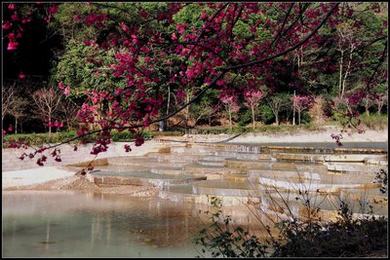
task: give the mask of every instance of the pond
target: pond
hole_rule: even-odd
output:
[[[206,215],[201,213],[210,209],[210,198],[216,196],[222,200],[222,214],[232,216],[232,223],[247,228],[260,237],[264,236],[265,232],[259,228],[258,218],[248,206],[252,204],[256,212],[267,212],[267,214],[279,214],[282,210],[279,205],[286,202],[293,213],[299,215],[303,212],[302,204],[295,199],[303,190],[307,190],[315,200],[320,202],[324,217],[333,217],[341,199],[355,203],[354,213],[360,213],[360,206],[370,201],[382,201],[386,195],[380,193],[378,184],[374,184],[375,173],[382,168],[387,168],[387,149],[383,149],[385,143],[374,143],[369,146],[359,143],[351,144],[344,150],[333,153],[334,144],[299,144],[281,148],[277,145],[266,149],[257,145],[239,144],[209,145],[171,145],[168,152],[154,152],[141,156],[108,158],[108,164],[96,167],[93,173],[95,183],[102,185],[152,185],[160,188],[157,197],[139,198],[116,194],[68,192],[62,191],[3,191],[3,255],[7,257],[181,257],[193,257],[201,255],[192,241],[200,230],[208,225]],[[387,215],[387,202],[373,205],[375,214]],[[262,222],[266,220],[267,216],[261,215]],[[352,149],[363,147],[367,150]],[[270,187],[278,188],[277,193]]]
[[[107,198],[99,195],[70,192],[36,191],[14,191],[12,192],[3,192],[3,257],[12,257],[113,257],[193,257],[198,255],[193,243],[192,238],[202,225],[197,218],[192,216],[190,211],[186,210],[172,202],[156,199],[144,199],[116,197],[111,195]]]

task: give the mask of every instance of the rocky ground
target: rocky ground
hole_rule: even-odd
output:
[[[93,159],[89,153],[89,146],[79,148],[79,152],[67,151],[65,146],[63,153],[65,158],[61,163],[55,164],[50,164],[43,167],[37,166],[34,160],[26,162],[19,160],[16,155],[22,151],[15,149],[3,149],[2,159],[2,186],[3,190],[29,189],[40,190],[81,190],[108,193],[116,193],[131,194],[135,196],[146,196],[156,193],[155,189],[148,187],[129,185],[121,187],[100,187],[83,176],[75,176],[76,170],[63,167],[66,165],[83,162]],[[312,132],[308,131],[293,134],[279,133],[274,134],[252,133],[241,135],[229,141],[229,143],[267,143],[272,142],[276,143],[311,142],[334,142],[330,136],[333,133],[337,133],[336,129],[330,128],[328,130]],[[166,146],[167,144],[156,139],[148,142],[128,153],[124,152],[123,143],[113,143],[108,152],[100,154],[98,158],[103,158],[119,156],[141,156],[149,152],[156,152]],[[388,138],[387,129],[380,131],[368,130],[362,134],[354,133],[350,135],[344,133],[342,142],[387,142]],[[216,142],[228,139],[233,135],[187,135],[180,137],[174,137],[158,138],[161,139],[183,142]]]
[[[94,160],[95,156],[90,155],[91,144],[80,146],[77,152],[73,152],[72,147],[66,146],[62,147],[63,160],[59,163],[50,161],[43,167],[37,165],[35,160],[26,159],[22,161],[17,158],[20,153],[27,152],[22,149],[2,149],[2,189],[10,191],[13,190],[73,190],[89,192],[123,194],[140,197],[153,195],[157,192],[157,188],[131,185],[126,185],[122,187],[100,187],[94,183],[92,179],[84,176],[76,176],[77,168],[73,167],[66,167],[66,165],[84,162],[88,162]],[[110,145],[110,149],[105,153],[99,154],[98,159],[121,156],[141,156],[149,152],[155,152],[165,145],[152,140],[139,147],[132,146],[133,151],[126,153],[123,148],[124,143],[120,142],[114,143]]]

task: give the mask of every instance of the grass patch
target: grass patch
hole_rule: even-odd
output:
[[[380,115],[376,114],[372,114],[368,115],[365,113],[361,115],[360,115],[359,119],[361,120],[361,124],[362,124],[368,128],[370,129],[377,130],[382,130],[387,128],[388,124],[388,119],[386,114],[382,114]]]
[[[57,143],[76,137],[76,132],[74,131],[69,131],[67,132],[55,132],[50,135],[50,137],[48,133],[42,133],[20,134],[12,134],[4,136],[3,141],[3,142],[7,143],[12,141],[21,142],[25,143],[29,145],[40,145],[48,143]]]
[[[219,127],[199,127],[191,130],[191,133],[196,134],[227,134],[250,133],[265,133],[269,134],[280,133],[295,133],[303,130],[306,131],[318,131],[322,130],[322,128],[309,123],[310,124],[292,125],[288,125],[284,124],[278,125],[263,125],[257,126],[254,130],[251,125],[245,126],[236,126],[231,129],[227,127],[217,126]]]
[[[64,131],[62,132],[53,132],[49,137],[49,133],[40,133],[18,134],[10,134],[3,137],[3,142],[7,148],[7,143],[12,142],[22,142],[26,144],[31,145],[37,146],[50,143],[58,143],[63,142],[76,137],[76,131]],[[114,130],[112,133],[112,142],[128,142],[132,141],[135,137],[133,133],[126,131],[119,132]],[[175,136],[182,135],[182,132],[174,131],[161,132],[155,131],[143,131],[142,135],[145,139],[149,139],[158,136]],[[92,134],[92,135],[76,140],[70,143],[73,143],[81,141],[85,143],[93,143],[96,139],[96,134]]]

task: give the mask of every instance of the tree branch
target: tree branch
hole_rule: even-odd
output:
[[[322,27],[333,12],[340,3],[336,3],[317,27],[300,42],[294,46],[284,51],[278,53],[269,57],[259,60],[257,60],[243,64],[234,66],[230,66],[223,69],[220,74],[213,79],[209,85],[205,87],[191,100],[185,104],[175,111],[167,115],[149,122],[151,124],[166,120],[173,116],[177,114],[191,104],[195,102],[202,97],[203,94],[207,92],[207,90],[216,85],[216,82],[224,76],[228,71],[232,70],[236,70],[247,67],[260,64],[286,54],[296,49],[302,45],[307,41]],[[71,142],[90,135],[104,131],[115,129],[130,129],[139,128],[145,126],[142,124],[137,124],[133,125],[124,126],[116,127],[108,127],[88,132],[84,134],[69,139],[54,145],[50,145],[45,149],[49,149],[57,147],[63,144],[69,143]]]

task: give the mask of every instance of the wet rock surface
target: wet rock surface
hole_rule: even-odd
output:
[[[154,152],[138,157],[123,157],[109,158],[107,165],[95,167],[96,171],[90,174],[94,177],[94,183],[101,188],[108,187],[114,190],[118,187],[129,185],[155,188],[157,192],[153,194],[168,200],[179,201],[208,205],[212,196],[220,197],[225,206],[230,206],[246,204],[254,202],[272,211],[272,207],[267,204],[267,198],[272,196],[275,200],[282,199],[280,193],[287,192],[293,195],[285,199],[292,205],[299,207],[295,199],[297,195],[307,192],[315,196],[326,198],[329,202],[321,206],[326,210],[335,210],[340,194],[369,194],[365,200],[380,199],[384,197],[376,191],[380,185],[373,182],[377,171],[387,163],[387,151],[377,148],[356,148],[285,147],[278,145],[206,144],[184,143],[169,143],[159,152]],[[361,200],[362,196],[350,196],[357,203]],[[381,213],[385,214],[385,209],[381,209]],[[300,213],[298,208],[294,211]],[[375,205],[376,210],[380,206]]]

